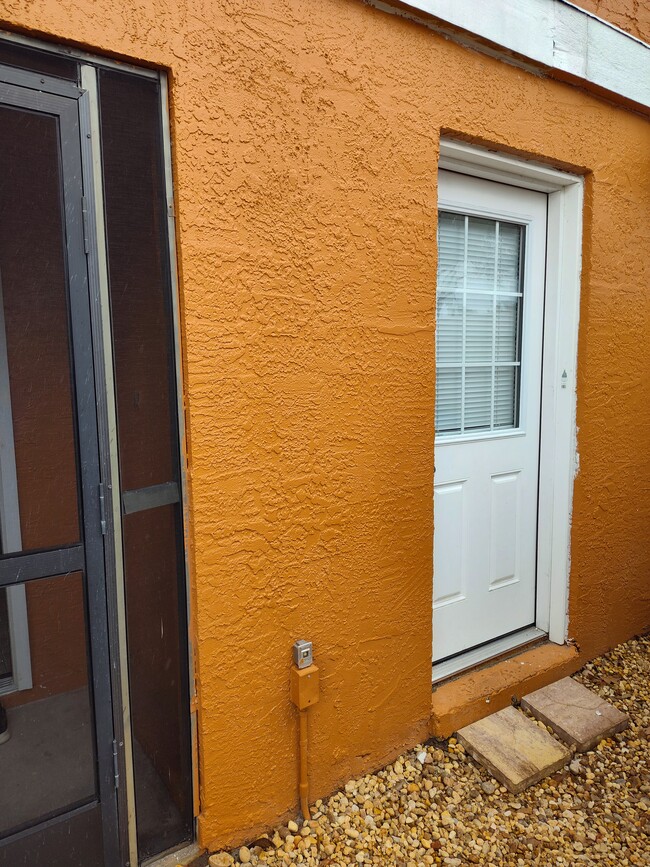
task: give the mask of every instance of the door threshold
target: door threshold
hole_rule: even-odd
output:
[[[432,680],[434,684],[458,674],[464,671],[494,659],[510,651],[547,637],[547,633],[536,627],[527,627],[522,630],[460,654],[442,662],[433,665],[432,672]]]
[[[189,844],[185,843],[181,844],[181,848],[173,849],[159,855],[154,856],[141,862],[140,867],[181,867],[188,864],[204,851],[196,842]]]

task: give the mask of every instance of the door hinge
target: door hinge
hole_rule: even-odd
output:
[[[99,495],[100,523],[101,531],[102,535],[106,535],[107,529],[105,493],[104,483],[99,483],[98,487]]]
[[[118,752],[117,743],[115,739],[112,741],[113,757],[114,785],[115,789],[119,789],[119,773]]]
[[[89,253],[89,236],[88,215],[87,200],[85,196],[82,196],[81,202],[82,206],[83,233],[84,247],[84,251],[86,255]]]

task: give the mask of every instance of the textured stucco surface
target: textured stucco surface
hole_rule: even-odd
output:
[[[575,0],[575,4],[614,24],[618,27],[646,42],[650,42],[650,4],[645,0]]]
[[[465,50],[422,27],[350,0],[136,0],[96,0],[4,0],[0,17],[9,25],[168,68],[172,77],[172,126],[183,303],[183,334],[192,508],[191,536],[200,711],[201,839],[205,844],[231,844],[297,807],[296,719],[287,699],[290,646],[296,637],[312,638],[322,675],[322,699],[311,713],[311,792],[316,798],[355,773],[376,767],[427,734],[430,715],[436,174],[440,129],[588,171],[579,356],[578,408],[580,472],[576,481],[572,538],[570,629],[584,660],[647,626],[650,613],[648,574],[649,302],[647,285],[650,126],[645,120],[581,92]]]

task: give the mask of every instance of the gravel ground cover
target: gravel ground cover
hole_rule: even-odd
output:
[[[630,715],[630,727],[587,753],[575,756],[569,766],[519,795],[512,795],[469,757],[454,738],[417,747],[382,770],[350,782],[326,801],[316,801],[311,821],[299,825],[293,821],[232,854],[220,852],[210,858],[211,867],[220,867],[239,863],[331,867],[354,867],[365,864],[417,867],[440,864],[455,867],[472,864],[493,865],[650,865],[650,636],[633,639],[584,667],[575,678]]]

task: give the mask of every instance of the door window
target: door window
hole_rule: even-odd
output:
[[[0,431],[0,477],[3,493],[0,497],[3,554],[76,544],[80,539],[72,380],[69,346],[69,319],[64,231],[60,206],[61,184],[58,150],[59,132],[56,118],[0,105],[0,159],[4,169],[0,174],[0,212],[12,218],[0,220]]]
[[[442,211],[439,215],[436,354],[437,379],[436,388],[436,433],[440,435],[457,435],[504,430],[518,427],[521,356],[521,330],[523,293],[522,270],[525,227],[513,223]]]

